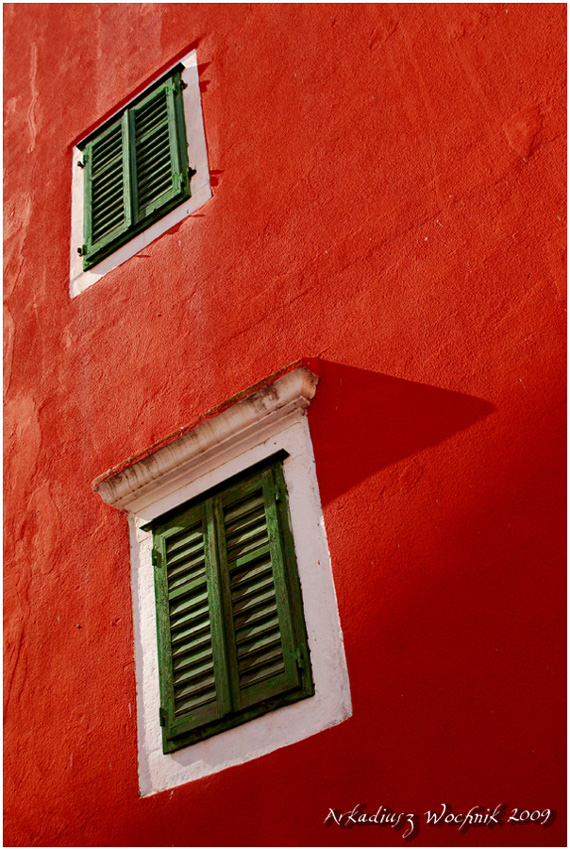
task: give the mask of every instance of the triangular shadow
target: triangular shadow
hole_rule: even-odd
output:
[[[321,379],[310,410],[309,420],[316,461],[322,504],[327,503],[380,470],[431,446],[437,445],[455,433],[465,429],[495,410],[494,405],[484,399],[325,360],[319,360]]]

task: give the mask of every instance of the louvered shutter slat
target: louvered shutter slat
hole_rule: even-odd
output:
[[[239,602],[252,596],[257,597],[258,594],[273,588],[273,577],[270,571],[264,571],[255,581],[249,582],[243,582],[238,585],[234,585],[232,592],[232,600],[235,607]]]
[[[236,636],[236,644],[246,639],[250,633],[249,630],[256,626],[262,631],[268,627],[267,622],[278,616],[275,601],[270,599],[269,602],[261,603],[256,606],[250,606],[250,608],[244,611],[235,613],[233,618],[234,628],[234,632]]]
[[[162,144],[169,132],[169,127],[167,119],[159,116],[156,124],[151,124],[146,133],[138,122],[135,126],[137,130],[137,152],[141,159],[138,169],[140,173],[148,169],[148,163],[158,156],[163,154],[162,148]]]
[[[235,560],[246,551],[253,551],[264,545],[268,542],[268,536],[266,520],[263,512],[252,516],[248,522],[244,522],[243,527],[232,534],[228,534],[226,538],[228,550],[228,557],[231,561]]]
[[[197,662],[208,659],[212,657],[212,649],[210,645],[200,650],[195,651],[192,659],[187,656],[173,658],[173,665],[174,679],[178,673],[192,666],[193,660]]]
[[[112,183],[108,186],[101,186],[94,197],[95,215],[95,220],[104,218],[109,211],[119,208],[123,210],[124,206],[122,192],[122,183]]]
[[[182,531],[169,538],[166,545],[166,550],[168,555],[171,556],[181,548],[188,546],[186,545],[198,544],[202,542],[203,536],[202,530],[190,531],[187,529],[183,529]]]
[[[183,655],[191,662],[194,653],[207,647],[211,650],[211,645],[210,624],[208,620],[201,624],[193,623],[192,628],[178,630],[176,634],[172,638],[172,657],[182,659]]]
[[[171,577],[171,582],[170,586],[172,590],[177,590],[182,588],[186,583],[188,579],[188,571],[178,574],[174,572]],[[204,561],[201,561],[198,565],[202,569],[198,569],[191,573],[192,577],[197,580],[204,578],[206,574]],[[178,569],[182,570],[186,569],[185,564]]]
[[[171,180],[171,166],[170,162],[164,162],[162,157],[157,156],[154,160],[150,161],[147,169],[138,173],[139,182],[138,183],[139,201],[141,201],[141,196],[145,194],[154,192],[154,185],[158,183],[167,182]]]
[[[247,488],[243,498],[229,502],[229,507],[225,509],[225,517],[226,533],[230,535],[239,532],[247,521],[247,517],[249,517],[253,514],[260,516],[264,516],[264,506],[263,495],[260,488],[255,488],[251,493],[251,488]]]
[[[185,564],[189,566],[204,560],[204,552],[202,543],[196,544],[189,543],[184,549],[180,548],[168,557],[168,568],[169,576],[179,571],[180,566]]]
[[[271,611],[259,611],[258,616],[250,619],[248,625],[242,628],[236,627],[235,635],[238,652],[242,644],[250,641],[257,635],[263,635],[270,631],[273,627],[278,626],[278,616],[276,610]]]
[[[261,558],[261,563],[256,562],[252,562],[234,571],[233,580],[233,586],[234,590],[238,590],[243,585],[248,585],[265,575],[272,576],[271,563],[270,559]]]

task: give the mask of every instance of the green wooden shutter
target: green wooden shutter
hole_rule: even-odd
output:
[[[153,557],[155,566],[163,747],[166,753],[244,722],[281,705],[313,694],[300,591],[288,515],[286,488],[280,463],[273,463],[232,483],[221,487],[153,523]]]
[[[126,115],[122,115],[86,146],[84,157],[85,212],[84,230],[85,252],[84,267],[89,268],[101,259],[108,252],[107,248],[115,243],[130,227],[132,220],[129,162],[129,129]]]
[[[155,567],[159,656],[161,672],[161,711],[167,739],[201,726],[222,716],[228,708],[224,678],[226,665],[221,637],[220,617],[218,605],[219,591],[215,564],[211,554],[212,536],[207,507],[203,504],[183,513],[155,530],[153,552]]]
[[[91,268],[131,238],[153,224],[191,194],[181,76],[176,73],[128,107],[100,131],[93,134],[80,145],[84,152],[84,244],[81,249],[84,270]]]
[[[189,195],[189,178],[186,157],[185,128],[179,75],[163,84],[129,111],[132,137],[134,141],[131,154],[133,177],[134,205],[136,224],[149,223],[165,213],[166,208],[170,208]]]
[[[299,688],[301,681],[296,657],[297,649],[295,631],[292,620],[290,595],[285,568],[285,559],[277,512],[276,491],[273,472],[270,468],[253,480],[240,485],[220,497],[222,518],[219,524],[221,541],[229,663],[231,669],[232,697],[235,710],[244,709],[285,692]]]

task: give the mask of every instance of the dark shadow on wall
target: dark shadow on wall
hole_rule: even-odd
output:
[[[319,475],[321,500],[325,504],[380,470],[431,446],[437,445],[455,433],[469,427],[495,410],[494,406],[486,400],[465,394],[320,359],[321,379],[308,416],[318,471],[334,470],[334,474]]]

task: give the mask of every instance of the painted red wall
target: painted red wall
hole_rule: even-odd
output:
[[[459,813],[477,805],[558,810],[552,827],[508,824],[492,830],[420,829],[419,845],[552,845],[564,843],[564,530],[565,8],[561,5],[375,5],[9,4],[5,6],[5,473],[5,843],[41,845],[400,845],[402,835],[386,829],[323,827],[330,806],[344,811],[359,803],[419,814],[448,802]],[[90,490],[96,475],[302,355],[321,358],[322,378],[309,416],[352,690],[354,716],[342,725],[247,764],[148,798],[138,798],[133,640],[127,519]],[[197,50],[214,198],[191,217],[72,301],[68,292],[71,149],[78,139],[193,45]]]

